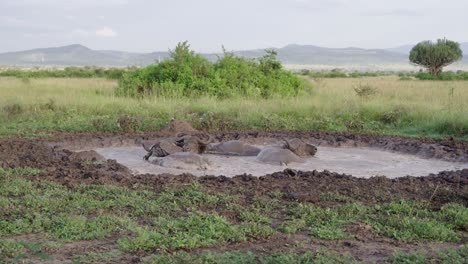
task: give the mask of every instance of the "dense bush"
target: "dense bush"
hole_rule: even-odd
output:
[[[304,81],[294,74],[283,69],[281,64],[276,58],[277,53],[273,50],[266,50],[266,55],[256,60],[235,56],[231,53],[224,51],[224,55],[215,62],[210,62],[205,58],[191,50],[187,42],[178,44],[175,50],[171,53],[170,58],[158,64],[149,66],[135,71],[126,73],[120,81],[117,91],[118,95],[137,97],[151,94],[159,96],[180,97],[193,97],[205,95],[221,98],[236,97],[261,97],[266,98],[274,96],[294,96],[304,89]]]
[[[109,68],[109,69],[97,67],[67,67],[64,69],[44,69],[32,70],[10,69],[5,70],[0,72],[0,76],[7,77],[30,78],[45,78],[49,77],[54,78],[100,78],[116,79],[120,79],[124,73],[133,70],[130,68],[126,69],[120,68]]]

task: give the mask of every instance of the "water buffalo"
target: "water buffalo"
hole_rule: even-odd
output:
[[[286,140],[284,139],[285,144],[284,142],[283,148],[288,149],[295,153],[296,155],[304,157],[309,156],[313,156],[317,153],[317,148],[314,146],[301,140],[302,139],[292,138],[294,139]]]
[[[209,144],[206,149],[207,153],[227,155],[250,156],[256,156],[261,150],[260,148],[250,145],[238,140],[231,140],[229,141],[216,144]]]
[[[262,149],[255,159],[258,161],[264,163],[279,165],[287,165],[294,162],[301,163],[305,162],[305,160],[294,153],[288,149],[286,149],[275,147],[267,147],[263,149]]]
[[[158,158],[152,161],[154,164],[165,167],[186,170],[206,170],[210,167],[211,163],[207,158],[195,153],[191,152],[177,152],[161,158]]]

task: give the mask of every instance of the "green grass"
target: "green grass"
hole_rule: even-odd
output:
[[[467,262],[468,256],[468,245],[465,245],[454,250],[453,248],[446,251],[442,251],[437,254],[437,258],[441,263],[462,264]]]
[[[359,263],[349,256],[341,256],[323,250],[316,253],[309,252],[301,254],[293,253],[278,253],[270,255],[260,255],[249,252],[235,252],[216,253],[208,251],[201,253],[203,254],[196,255],[183,252],[171,255],[155,255],[148,263],[156,264],[159,263],[168,263],[172,264],[181,263],[195,263],[193,264],[203,263],[220,264],[225,263],[248,264],[260,263],[261,264],[278,264],[282,263],[301,264],[324,264],[333,263],[338,264],[343,263]]]
[[[289,221],[284,222],[281,230],[286,233],[293,233],[303,230],[307,230],[313,236],[322,239],[339,239],[349,237],[344,228],[346,225],[356,223],[367,223],[373,227],[374,232],[397,240],[406,241],[420,241],[424,240],[435,241],[460,241],[460,230],[465,230],[468,219],[468,209],[460,205],[447,205],[438,211],[431,211],[427,209],[427,205],[419,203],[404,201],[372,206],[366,206],[356,203],[347,204],[334,208],[322,208],[307,204],[297,204],[289,209]]]
[[[224,218],[216,214],[207,214],[199,212],[191,212],[186,216],[179,218],[164,217],[155,220],[154,223],[155,228],[135,228],[137,235],[135,238],[124,238],[118,241],[120,248],[126,251],[152,251],[156,249],[161,250],[190,249],[213,245],[225,242],[237,242],[247,240],[246,231],[243,227],[236,226],[231,224]]]
[[[343,131],[437,137],[453,136],[457,138],[468,139],[468,81],[401,81],[395,76],[349,79],[335,79],[315,80],[309,79],[311,88],[308,94],[295,98],[249,99],[234,98],[225,100],[207,97],[195,99],[150,97],[143,99],[122,98],[114,96],[114,89],[118,86],[116,81],[101,79],[32,79],[27,83],[15,78],[0,78],[0,136],[24,136],[35,137],[56,131],[71,132],[141,132],[158,130],[167,124],[171,118],[189,121],[198,128],[206,128],[214,131],[229,130],[256,130]],[[359,96],[354,89],[361,85],[375,88],[376,94],[364,97]],[[129,121],[119,123],[119,119]]]
[[[60,248],[60,244],[72,243],[78,241],[100,241],[108,239],[113,240],[115,256],[127,254],[156,254],[153,262],[163,261],[179,263],[188,258],[193,258],[194,263],[214,260],[232,259],[241,263],[276,263],[303,260],[297,263],[317,263],[318,259],[327,260],[332,257],[318,254],[302,255],[296,252],[288,253],[249,254],[245,252],[231,253],[184,254],[179,252],[214,247],[220,247],[249,242],[262,241],[279,236],[298,234],[312,240],[327,240],[354,239],[353,234],[348,232],[347,226],[365,223],[372,228],[369,232],[395,240],[405,242],[434,241],[459,243],[466,234],[468,219],[468,208],[453,202],[433,211],[426,203],[405,201],[368,205],[361,204],[344,195],[324,193],[320,196],[342,202],[330,207],[320,207],[313,204],[282,200],[280,191],[253,197],[249,194],[209,191],[197,183],[180,186],[169,186],[158,192],[141,189],[130,189],[125,187],[94,185],[84,185],[73,187],[66,187],[56,183],[32,181],[31,176],[39,174],[40,170],[30,168],[0,169],[0,257],[9,259],[49,258],[48,247]],[[90,251],[78,254],[72,258],[76,261],[89,262],[112,259],[109,254]],[[25,235],[36,234],[48,242],[23,241]],[[455,259],[466,251],[442,253],[440,258]],[[237,216],[235,222],[225,216],[225,212]],[[336,263],[346,263],[346,258],[341,254]],[[397,257],[404,259],[414,257]]]
[[[0,259],[8,258],[12,258],[17,256],[24,250],[24,246],[19,243],[15,241],[10,240],[6,240],[0,239]]]
[[[77,254],[73,255],[72,259],[72,263],[75,264],[82,264],[103,263],[109,263],[113,260],[121,256],[121,252],[114,250],[116,251],[102,252],[103,253],[92,252],[81,254]]]
[[[434,255],[429,255],[425,253],[419,252],[413,252],[409,253],[400,251],[395,252],[392,256],[388,258],[388,262],[396,264],[410,264],[439,263],[462,264],[467,263],[468,255],[468,246],[464,246],[460,247],[438,252]]]
[[[423,254],[417,253],[412,253],[396,252],[393,256],[389,258],[389,262],[396,264],[423,264],[427,263],[427,259]]]
[[[439,241],[459,241],[460,238],[456,231],[458,228],[458,224],[451,214],[453,213],[445,208],[437,212],[430,211],[422,204],[407,202],[401,202],[399,203],[392,203],[381,206],[376,206],[374,215],[370,217],[370,221],[377,231],[385,235],[399,240],[410,241],[423,239]],[[468,222],[467,208],[462,207],[458,207],[459,211],[457,215],[459,214],[463,222]]]
[[[6,240],[0,238],[0,263],[4,263],[1,261],[7,259],[12,259],[17,262],[21,264],[21,260],[26,258],[29,256],[35,259],[41,260],[43,261],[48,260],[52,260],[51,256],[45,252],[49,249],[55,248],[58,246],[52,243],[31,242],[17,241],[9,239],[4,239]]]
[[[99,216],[94,218],[90,217],[68,215],[70,216],[61,216],[52,218],[50,224],[44,227],[45,230],[54,237],[63,241],[84,240],[104,239],[114,233],[125,230],[131,223],[127,220],[112,216]]]

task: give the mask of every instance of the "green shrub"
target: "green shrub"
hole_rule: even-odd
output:
[[[10,117],[21,114],[24,110],[22,105],[18,103],[14,103],[12,104],[8,104],[4,106],[2,110],[3,110],[7,117]]]
[[[266,55],[256,60],[235,56],[231,53],[224,51],[224,55],[215,62],[210,62],[205,58],[191,50],[187,42],[179,43],[168,59],[158,64],[149,66],[141,69],[125,73],[119,83],[116,94],[121,96],[140,97],[151,95],[166,97],[188,97],[211,96],[219,98],[246,97],[256,97],[269,98],[275,96],[294,96],[304,89],[304,81],[295,75],[283,69],[281,64],[276,58],[277,52],[273,50],[266,50]]]
[[[362,98],[368,98],[376,94],[378,89],[368,84],[359,84],[353,88],[356,93],[356,95]]]
[[[24,247],[20,244],[12,240],[2,240],[4,239],[0,240],[0,260],[8,258],[12,258],[17,256],[18,255],[23,251]]]

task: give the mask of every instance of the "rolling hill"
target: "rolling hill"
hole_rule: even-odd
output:
[[[107,50],[94,50],[78,44],[68,45],[68,46],[45,48],[14,52],[0,53],[0,65],[9,66],[83,66],[88,65],[114,67],[137,66],[144,66],[169,57],[169,52],[138,53]],[[365,49],[352,47],[346,48],[328,48],[310,45],[302,45],[292,44],[278,49],[278,58],[285,64],[312,65],[347,66],[352,65],[368,66],[377,65],[408,65],[408,54],[412,46],[410,45],[387,49]],[[263,56],[264,52],[261,48],[256,50],[234,51],[236,55],[252,58]],[[468,64],[468,43],[462,43],[461,46],[467,56],[463,59],[463,64]],[[202,54],[209,59],[214,60],[218,54]]]

